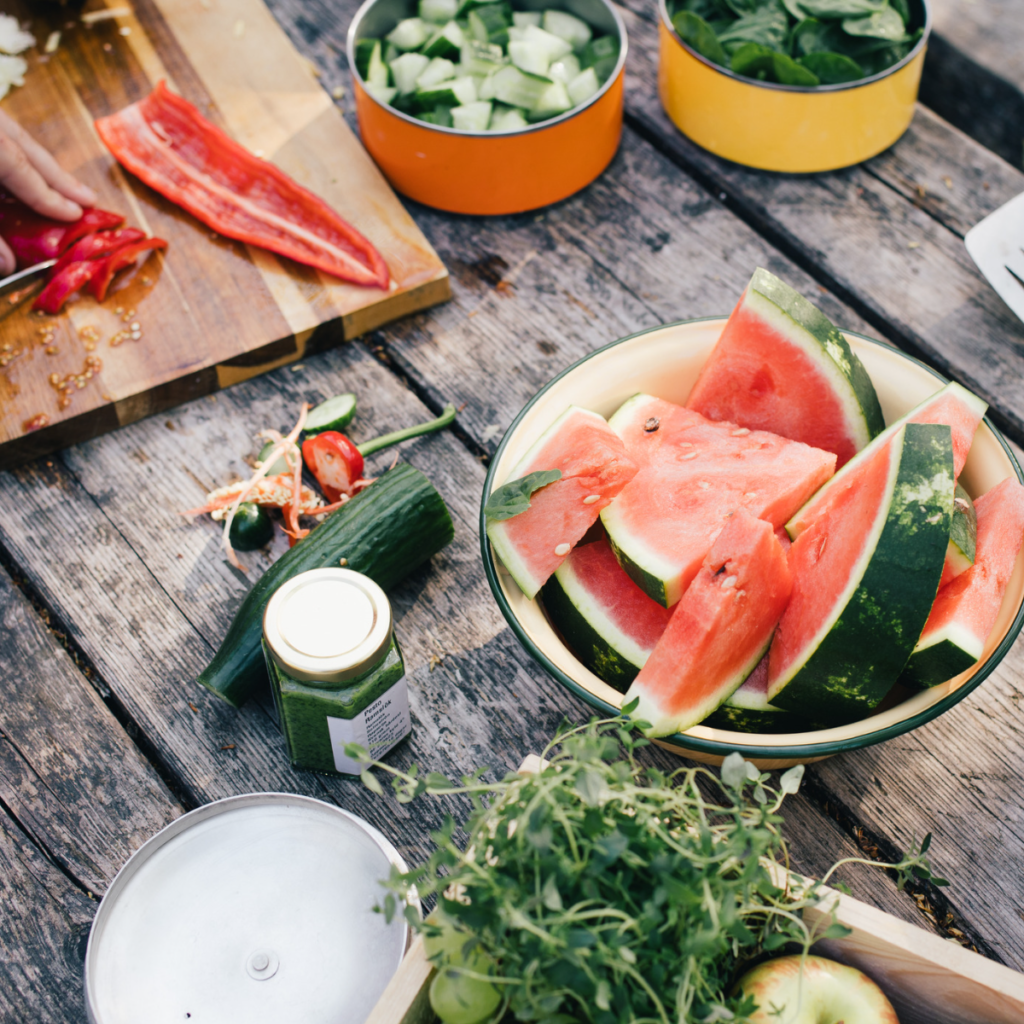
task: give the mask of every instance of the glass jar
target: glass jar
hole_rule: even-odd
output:
[[[394,634],[390,603],[381,588],[366,576],[348,569],[323,568],[302,573],[280,586],[266,606],[263,624],[263,645],[274,698],[292,766],[326,774],[358,775],[363,765],[344,754],[345,745],[353,742],[367,749],[378,760],[412,731],[403,659]]]

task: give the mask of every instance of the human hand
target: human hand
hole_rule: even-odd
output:
[[[36,141],[9,116],[0,111],[0,186],[42,215],[59,220],[74,221],[82,215],[82,206],[94,205],[97,199],[93,190],[62,169],[50,153]],[[15,258],[6,243],[0,237],[0,275],[11,274],[15,269]]]

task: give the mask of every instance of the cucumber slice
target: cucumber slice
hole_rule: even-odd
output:
[[[279,456],[267,472],[266,476],[273,476],[290,473],[290,469],[286,461],[283,456]],[[274,446],[274,442],[267,442],[261,449],[256,460],[261,463],[268,457]]]
[[[455,21],[449,21],[444,27],[433,35],[424,47],[422,52],[429,57],[455,58],[459,56],[460,49],[464,41],[463,31]]]
[[[357,41],[356,46],[356,69],[359,75],[365,80],[368,78],[368,71],[372,53],[375,46],[380,46],[380,41],[373,38],[365,38]]]
[[[509,41],[522,41],[525,39],[526,27],[517,27],[513,25],[508,30]]]
[[[574,105],[579,105],[587,101],[599,91],[600,85],[594,68],[590,67],[583,71],[567,85],[567,91],[570,99]]]
[[[581,51],[592,38],[592,30],[587,23],[571,14],[558,10],[546,10],[543,15],[542,25],[544,30],[568,42],[574,51]]]
[[[463,74],[478,76],[486,76],[497,70],[507,62],[501,47],[495,44],[486,43],[473,39],[465,41],[460,51],[461,69]]]
[[[401,51],[417,50],[426,42],[432,32],[430,26],[418,17],[402,19],[397,25],[385,38]]]
[[[515,107],[510,107],[503,104],[496,104],[493,110],[489,126],[489,130],[493,132],[501,132],[518,130],[527,127],[528,123],[522,111]]]
[[[433,58],[428,64],[416,80],[415,87],[419,90],[425,90],[455,78],[455,66],[450,60],[443,58]]]
[[[381,45],[379,41],[375,41],[368,63],[366,75],[366,81],[374,86],[385,87],[389,86],[389,70],[382,58]]]
[[[453,122],[451,111],[453,108],[443,105],[437,105],[433,111],[422,113],[416,116],[422,121],[443,127],[453,127]]]
[[[540,95],[530,110],[529,119],[533,121],[549,118],[565,112],[571,109],[573,104],[564,85],[559,82],[551,82]]]
[[[530,25],[541,27],[542,17],[542,12],[532,12],[515,11],[512,15],[513,25],[517,28],[524,28]]]
[[[402,51],[401,51],[391,43],[385,41],[382,55],[384,63],[390,67],[391,63],[401,55]]]
[[[476,83],[472,77],[466,76],[450,80],[432,88],[417,90],[415,97],[417,105],[420,109],[432,110],[439,105],[454,107],[475,102],[478,98],[476,92]]]
[[[256,550],[263,547],[273,539],[273,524],[266,510],[261,506],[254,503],[245,502],[240,504],[232,521],[229,536],[232,547],[238,551],[246,552]]]
[[[492,73],[481,79],[477,80],[477,96],[478,100],[492,100],[496,99],[495,84],[495,77],[496,73]]]
[[[444,24],[455,17],[458,9],[458,0],[419,0],[418,9],[418,15],[421,20],[439,24]]]
[[[381,86],[367,81],[364,87],[367,93],[379,102],[385,105],[389,105],[397,94],[397,88],[390,86]]]
[[[395,86],[399,94],[404,95],[414,92],[417,87],[417,80],[424,72],[431,63],[430,59],[422,54],[410,52],[397,57],[390,65],[391,72]]]
[[[546,48],[539,46],[534,42],[525,41],[510,41],[508,45],[508,51],[512,64],[521,70],[536,75],[546,76],[550,63]]]
[[[578,58],[572,53],[550,64],[546,75],[553,80],[562,82],[566,86],[581,73],[582,69]]]
[[[610,35],[605,35],[592,40],[584,48],[581,55],[581,65],[584,69],[588,67],[593,67],[600,83],[604,83],[613,71],[618,60],[619,50],[618,39]]]
[[[490,121],[492,110],[492,104],[488,101],[478,101],[471,103],[451,108],[450,113],[453,127],[459,130],[479,132],[486,131]]]
[[[525,73],[516,67],[509,65],[496,72],[492,77],[495,98],[510,106],[532,109],[546,89],[553,83],[548,78]]]
[[[522,41],[534,44],[544,49],[547,53],[549,62],[557,60],[572,52],[572,46],[566,41],[540,28],[531,25],[526,27],[523,31]]]
[[[341,431],[351,422],[355,415],[357,405],[355,393],[344,393],[332,397],[319,404],[309,412],[304,429],[305,434],[314,434],[330,430]]]
[[[482,42],[488,42],[503,46],[509,42],[508,28],[509,24],[499,4],[490,4],[471,11],[468,16],[469,33],[476,40]]]

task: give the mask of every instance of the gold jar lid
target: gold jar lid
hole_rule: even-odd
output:
[[[374,581],[356,571],[340,568],[322,568],[305,572],[285,582],[274,594],[266,606],[263,621],[263,634],[271,656],[285,674],[297,680],[313,683],[343,683],[357,678],[373,667],[384,655],[390,643],[392,632],[392,612],[387,596]]]

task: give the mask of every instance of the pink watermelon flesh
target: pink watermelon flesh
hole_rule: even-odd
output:
[[[794,540],[827,508],[833,497],[842,487],[842,481],[883,447],[889,446],[900,426],[907,422],[945,424],[951,426],[955,476],[959,477],[970,451],[974,435],[987,407],[983,401],[956,383],[950,383],[928,398],[904,417],[896,421],[880,434],[834,477],[819,493],[810,499],[785,526]]]
[[[768,433],[708,420],[694,411],[642,394],[627,402],[609,421],[622,438],[628,454],[641,468],[615,501],[602,514],[602,521],[625,569],[650,596],[669,608],[676,603],[697,573],[706,554],[731,515],[741,509],[778,527],[833,474],[836,455]]]
[[[601,511],[635,475],[637,467],[627,454],[619,437],[597,413],[571,406],[544,434],[510,474],[509,480],[516,480],[536,471],[560,469],[562,477],[533,493],[529,509],[507,520],[489,520],[486,532],[498,556],[527,597],[532,599],[569,552],[596,521]]]
[[[668,627],[624,698],[624,704],[636,698],[639,702],[632,716],[651,723],[650,736],[664,736],[690,728],[701,721],[733,693],[761,660],[793,587],[787,558],[770,524],[739,510],[726,522],[697,575],[671,615]]]
[[[851,386],[817,341],[764,298],[747,289],[726,324],[687,401],[686,406],[713,420],[733,422],[754,429],[766,431],[837,454],[837,467],[841,467],[872,438]],[[876,412],[877,430],[881,429],[881,412]],[[874,409],[879,408],[872,392]]]
[[[1008,478],[975,501],[978,523],[975,563],[939,591],[911,661],[919,659],[929,650],[945,641],[956,645],[966,656],[965,668],[982,656],[986,642],[997,620],[1005,590],[1012,575],[1024,535],[1024,489],[1016,479]]]
[[[735,701],[737,707],[748,707],[761,708],[768,704],[767,694],[768,686],[769,655],[765,654],[739,688],[733,693],[729,699]],[[776,537],[781,541],[776,531]]]

